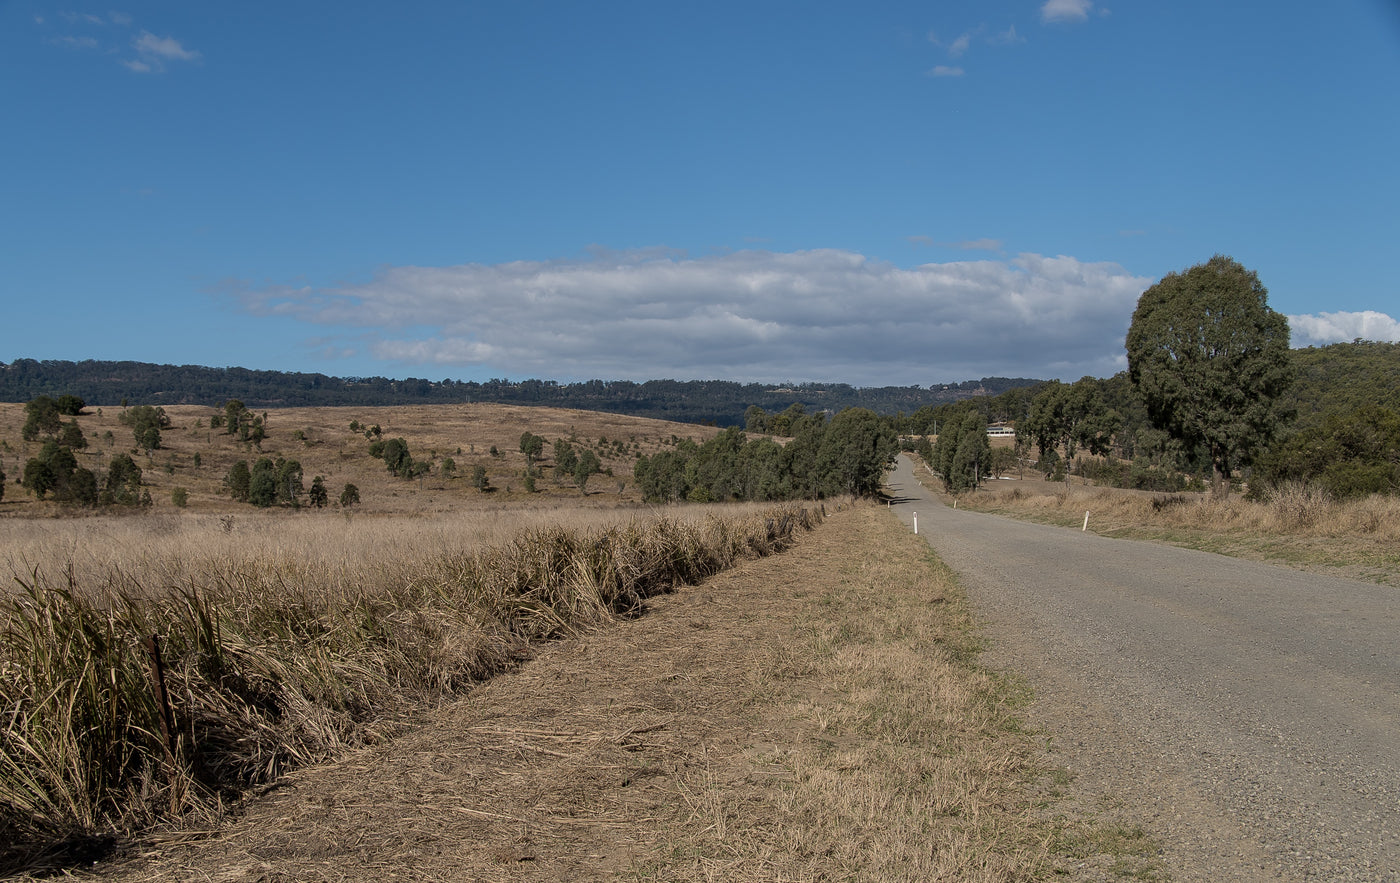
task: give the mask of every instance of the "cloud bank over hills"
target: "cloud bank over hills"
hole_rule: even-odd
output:
[[[1124,368],[1123,340],[1138,297],[1153,281],[1110,263],[1024,253],[1011,259],[931,263],[905,269],[849,251],[828,249],[784,253],[756,250],[697,257],[666,249],[614,252],[600,249],[578,259],[432,267],[386,267],[367,282],[323,287],[243,287],[237,294],[244,308],[256,315],[279,315],[315,325],[325,346],[399,363],[457,368],[486,367],[506,375],[560,378],[721,378],[748,381],[838,381],[870,386],[938,383],[987,376],[1108,376]],[[1294,316],[1295,345],[1366,337],[1400,340],[1400,325],[1382,313]]]

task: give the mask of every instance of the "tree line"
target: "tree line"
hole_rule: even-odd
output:
[[[8,364],[0,363],[0,401],[24,402],[40,395],[72,394],[93,402],[139,401],[156,405],[197,404],[217,407],[236,399],[254,408],[309,406],[492,403],[546,405],[721,426],[742,425],[750,404],[778,411],[797,401],[807,409],[835,412],[850,407],[863,407],[885,415],[1037,384],[1035,379],[992,377],[949,384],[860,388],[841,383],[762,384],[715,380],[584,381],[566,384],[542,379],[468,381],[373,377],[335,377],[322,374],[88,360],[77,361],[18,359]]]
[[[828,419],[824,413],[800,414],[788,426],[790,438],[783,446],[768,437],[749,438],[743,430],[733,426],[700,445],[688,439],[678,440],[673,449],[637,459],[634,476],[645,499],[652,502],[690,501],[695,502],[760,501],[815,499],[845,494],[868,496],[878,494],[884,475],[898,451],[898,441],[891,421],[863,408],[847,408]]]

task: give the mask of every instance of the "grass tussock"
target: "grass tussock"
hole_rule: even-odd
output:
[[[525,658],[533,644],[638,611],[646,598],[701,580],[743,559],[780,551],[821,517],[813,510],[728,507],[701,515],[662,511],[645,520],[586,525],[562,523],[525,525],[502,541],[473,542],[447,525],[425,526],[395,554],[385,554],[374,527],[392,533],[403,525],[362,523],[358,530],[330,517],[309,529],[302,518],[259,536],[240,535],[225,519],[167,525],[169,535],[129,548],[139,524],[106,525],[95,519],[49,531],[89,530],[67,542],[6,549],[14,588],[0,599],[0,843],[11,844],[6,862],[30,862],[46,851],[163,823],[194,825],[217,815],[226,801],[289,770],[396,733],[415,711]],[[331,539],[338,529],[352,535],[350,541]]]

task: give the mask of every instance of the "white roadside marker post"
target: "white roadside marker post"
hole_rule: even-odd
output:
[[[1086,532],[1090,513],[1086,509],[1082,530],[1082,532]]]
[[[918,533],[918,527],[917,512],[913,512],[913,531],[916,536]]]

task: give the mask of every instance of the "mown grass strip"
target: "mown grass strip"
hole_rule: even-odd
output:
[[[633,880],[700,881],[704,880],[1025,881],[1056,878],[1087,865],[1151,877],[1158,873],[1148,837],[1112,837],[1101,822],[1060,810],[1044,783],[1068,777],[1050,767],[1042,739],[1027,730],[1022,717],[1030,692],[1016,677],[987,669],[980,661],[985,642],[954,573],[883,509],[867,508],[848,515],[839,539],[827,533],[828,550],[806,545],[793,562],[793,581],[812,586],[792,600],[803,607],[795,625],[771,636],[771,645],[752,669],[749,701],[753,732],[787,733],[787,739],[755,753],[747,780],[770,783],[759,788],[726,789],[736,774],[715,762],[698,764],[677,789],[677,801],[690,810],[685,824],[673,827],[665,850],[632,871]]]

